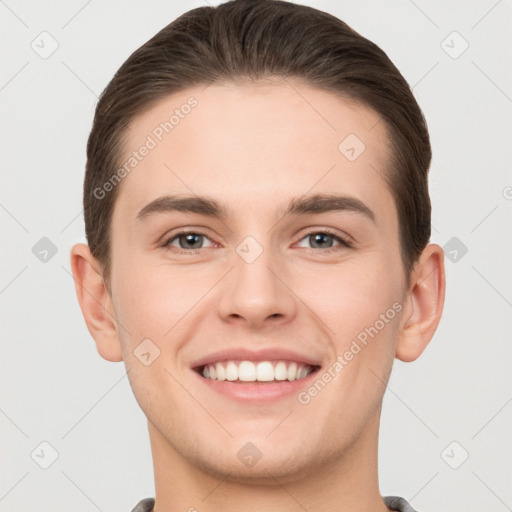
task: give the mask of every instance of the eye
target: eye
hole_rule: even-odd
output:
[[[190,232],[179,232],[167,240],[163,246],[177,250],[182,249],[182,252],[193,252],[207,247],[211,247],[214,245],[206,235],[198,232],[188,231]],[[313,249],[334,250],[338,247],[345,247],[349,248],[353,245],[343,237],[326,230],[310,232],[299,241],[298,245],[304,247],[304,242],[308,244],[307,248]],[[205,241],[208,241],[208,245],[204,245]]]
[[[320,249],[334,249],[339,246],[348,247],[352,247],[352,244],[345,239],[340,236],[325,230],[321,231],[311,232],[301,239],[300,244],[304,239],[306,242],[312,244],[307,248]],[[333,244],[337,241],[337,245]]]
[[[188,249],[190,251],[198,250],[204,248],[203,243],[206,240],[210,241],[207,236],[200,233],[194,232],[180,232],[173,236],[172,238],[168,239],[164,245],[164,247],[176,247],[182,249]],[[175,245],[177,241],[178,245]]]

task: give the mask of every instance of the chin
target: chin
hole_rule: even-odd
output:
[[[240,442],[231,440],[231,445],[227,444],[223,445],[219,451],[210,449],[208,458],[204,458],[205,451],[196,450],[196,458],[200,452],[202,456],[195,461],[197,466],[203,471],[221,480],[227,480],[256,485],[275,485],[277,480],[281,482],[293,481],[307,476],[315,471],[315,467],[322,462],[312,453],[304,453],[304,445],[291,447],[284,451],[282,445],[278,451],[267,439],[265,447],[258,449],[258,442],[253,443],[244,441]]]

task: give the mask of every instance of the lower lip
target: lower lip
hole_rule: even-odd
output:
[[[314,379],[318,370],[314,371],[306,377],[299,380],[291,381],[251,382],[243,382],[237,383],[230,381],[221,381],[204,378],[197,371],[193,370],[197,377],[207,386],[211,389],[227,397],[244,402],[269,402],[281,399],[298,393],[310,385],[311,380]]]

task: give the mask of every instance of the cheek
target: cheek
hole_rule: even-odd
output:
[[[164,278],[157,279],[154,273],[148,272],[141,274],[132,272],[125,275],[116,288],[117,295],[115,303],[116,315],[119,321],[123,323],[133,337],[146,337],[156,339],[161,338],[186,311],[186,306],[189,302],[187,290],[183,290],[179,282],[169,280]]]
[[[306,303],[334,333],[337,339],[342,340],[350,339],[364,329],[379,320],[381,314],[385,314],[400,297],[397,276],[386,270],[386,265],[368,261],[367,265],[356,263],[337,267],[329,266],[318,269],[312,281],[316,285],[304,287],[305,283],[301,285],[303,289],[300,296],[306,297]],[[394,310],[387,316],[394,316]]]
[[[156,264],[147,259],[119,258],[115,276],[112,281],[115,298],[114,303],[117,319],[125,326],[132,344],[145,338],[153,339],[156,343],[164,345],[177,332],[182,330],[186,324],[187,315],[192,313],[195,307],[204,304],[208,292],[219,278],[214,270],[205,266],[200,270],[193,270],[184,265],[171,265],[167,263]]]

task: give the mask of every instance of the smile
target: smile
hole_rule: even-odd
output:
[[[198,368],[197,371],[206,379],[221,381],[227,381],[240,383],[249,382],[295,381],[303,379],[315,371],[318,367],[307,364],[281,360],[275,361],[270,361],[228,360],[208,364]]]

